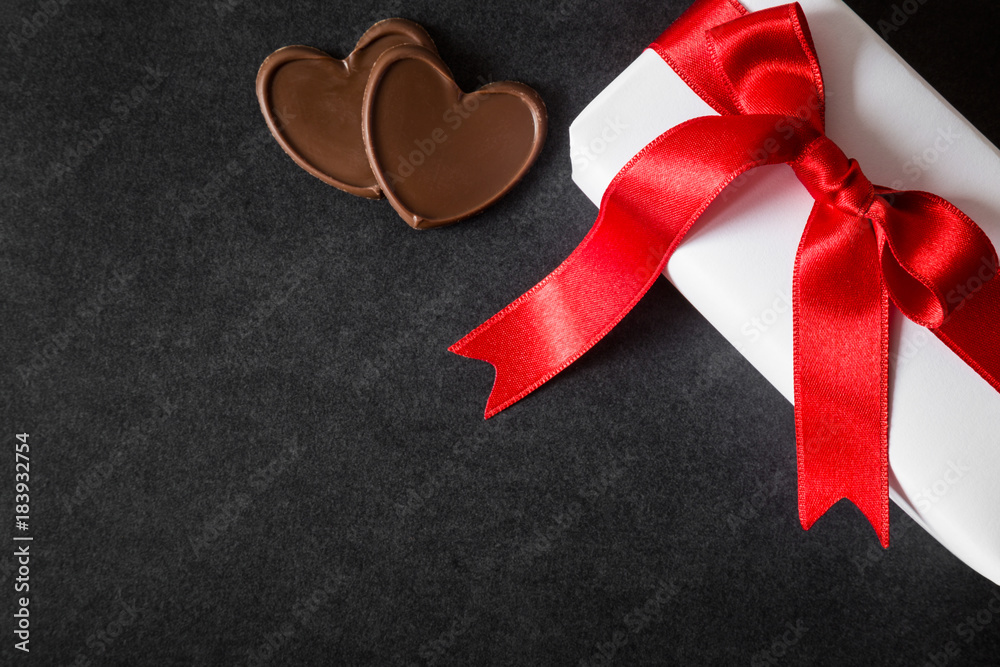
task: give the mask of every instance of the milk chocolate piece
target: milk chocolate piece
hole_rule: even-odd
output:
[[[450,224],[482,211],[510,190],[535,161],[543,145],[548,123],[544,103],[532,88],[517,82],[490,83],[470,94],[462,93],[449,70],[435,52],[419,46],[405,45],[386,50],[373,67],[365,93],[362,120],[364,142],[370,164],[381,189],[397,212],[410,225],[419,229]]]
[[[273,135],[285,151],[305,170],[329,184],[353,194],[379,199],[381,192],[369,165],[362,138],[361,121],[363,96],[370,72],[378,57],[390,48],[405,44],[415,44],[435,53],[435,46],[424,28],[410,21],[396,18],[379,22],[366,31],[351,54],[344,60],[335,59],[323,51],[305,46],[290,46],[277,50],[264,61],[257,75],[256,90],[262,112]]]

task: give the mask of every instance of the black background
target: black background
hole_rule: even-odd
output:
[[[31,654],[14,651],[12,555],[0,565],[1,654],[6,664],[445,664],[576,665],[603,650],[618,664],[984,665],[1000,663],[1000,614],[971,636],[958,625],[985,609],[997,590],[892,507],[893,546],[884,552],[858,510],[842,502],[807,533],[797,523],[793,408],[663,280],[602,343],[550,384],[486,423],[481,414],[494,376],[491,367],[450,354],[447,347],[547,274],[576,246],[594,220],[595,208],[570,182],[569,122],[687,6],[687,1],[441,2],[114,2],[5,0],[0,11],[2,374],[3,505],[12,513],[14,433],[31,433]],[[277,47],[302,42],[344,57],[369,24],[397,14],[424,24],[464,89],[485,80],[521,79],[539,91],[550,110],[551,133],[537,166],[504,200],[481,216],[450,228],[416,233],[383,202],[364,201],[330,188],[295,166],[268,135],[253,92],[257,67]],[[996,102],[998,11],[986,0],[909,2],[917,10],[887,41],[993,142],[1000,142]],[[869,24],[892,19],[893,2],[849,0]],[[29,40],[23,22],[46,8],[53,13]],[[789,624],[808,629],[792,643],[781,645]]]

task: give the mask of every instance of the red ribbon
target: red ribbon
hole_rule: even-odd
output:
[[[962,212],[941,198],[925,192],[900,192],[873,185],[824,132],[824,87],[814,45],[800,6],[792,4],[749,14],[734,0],[700,0],[651,46],[720,116],[696,118],[667,131],[644,148],[618,173],[605,192],[596,223],[571,256],[542,282],[450,348],[454,353],[492,363],[498,373],[486,410],[487,419],[523,397],[577,359],[614,327],[647,291],[681,241],[715,197],[740,174],[762,165],[788,163],[816,201],[798,248],[793,278],[795,396],[800,518],[806,530],[840,498],[849,498],[871,522],[884,546],[888,546],[888,328],[890,300],[912,321],[929,328],[1000,392],[1000,281],[991,280],[997,272],[997,254],[984,232]]]

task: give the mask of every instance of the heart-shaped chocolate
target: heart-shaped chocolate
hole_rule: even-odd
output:
[[[534,163],[544,143],[547,121],[544,103],[533,89],[517,82],[491,83],[468,95],[457,86],[449,69],[435,52],[419,46],[405,45],[386,50],[373,67],[365,94],[362,121],[364,142],[371,168],[383,193],[403,219],[414,228],[431,228],[456,222],[481,211],[509,191]]]
[[[417,45],[432,52],[436,49],[426,30],[413,22],[398,18],[381,21],[365,32],[350,55],[345,60],[338,60],[320,50],[304,46],[288,46],[274,52],[262,64],[257,75],[256,90],[261,109],[272,134],[289,156],[305,170],[329,184],[353,194],[378,199],[381,193],[366,156],[361,130],[363,97],[372,67],[380,56],[389,49],[406,44]]]

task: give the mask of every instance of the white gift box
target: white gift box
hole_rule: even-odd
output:
[[[1000,153],[840,0],[800,0],[816,44],[827,93],[827,134],[851,157],[856,158],[871,182],[902,190],[926,190],[950,200],[980,225],[1000,249]],[[1000,585],[1000,394],[927,330],[911,322],[893,309],[890,382],[890,497],[933,536],[975,570]],[[793,338],[789,299],[796,248],[814,202],[787,165],[757,168],[721,195],[670,259],[664,275],[789,401],[793,401]],[[574,181],[597,206],[612,178],[640,149],[663,132],[691,118],[717,114],[653,51],[647,49],[576,118],[570,129]],[[741,0],[750,12],[785,4],[787,0]]]

